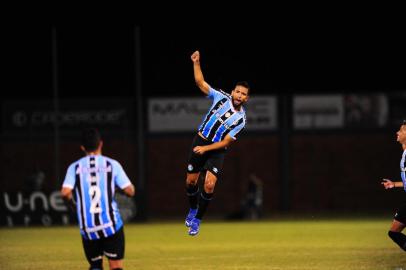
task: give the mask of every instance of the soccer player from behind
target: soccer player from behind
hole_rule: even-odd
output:
[[[248,101],[250,88],[247,82],[238,82],[230,94],[212,88],[204,79],[200,64],[200,51],[196,51],[190,56],[193,63],[194,79],[199,89],[212,100],[212,104],[199,128],[193,140],[191,150],[189,155],[186,180],[186,190],[189,201],[190,207],[185,223],[189,229],[188,233],[192,236],[198,234],[200,223],[212,198],[216,182],[221,172],[227,147],[233,142],[244,128],[246,123],[246,118],[245,111],[242,105]],[[200,173],[206,171],[203,189],[200,193],[199,189],[198,181]]]
[[[102,155],[103,142],[100,134],[98,130],[93,128],[83,130],[81,150],[85,153],[85,156],[74,162],[68,168],[61,192],[63,197],[70,205],[74,204],[77,215],[84,251],[91,270],[103,269],[103,254],[108,258],[110,270],[119,270],[123,269],[123,262],[125,246],[124,237],[123,224],[117,204],[114,198],[116,188],[131,198],[135,193],[135,189],[119,162],[108,157]]]
[[[394,216],[394,219],[388,234],[391,239],[405,251],[406,251],[406,235],[403,234],[402,231],[406,226],[406,204],[402,204],[398,209]],[[406,120],[404,120],[402,125],[397,133],[397,140],[402,146],[403,152],[402,157],[400,162],[401,176],[401,181],[392,181],[388,179],[383,179],[382,183],[385,189],[397,188],[395,187],[403,188],[406,192],[406,164],[405,166],[406,158]]]

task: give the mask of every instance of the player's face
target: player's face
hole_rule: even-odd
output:
[[[237,85],[233,91],[231,93],[233,104],[236,107],[238,107],[245,103],[248,99],[249,97],[247,88],[243,86]]]
[[[397,133],[397,141],[402,144],[406,144],[406,125],[402,125]]]

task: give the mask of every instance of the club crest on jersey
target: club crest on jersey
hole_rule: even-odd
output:
[[[225,114],[226,119],[227,118],[229,118],[231,114],[228,112]]]
[[[192,171],[193,169],[193,165],[189,164],[188,167],[188,171]]]

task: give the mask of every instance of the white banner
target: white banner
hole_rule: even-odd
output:
[[[389,108],[388,99],[385,94],[367,94],[362,95],[356,94],[350,94],[343,96],[345,97],[344,102],[346,122],[346,127],[358,127],[356,128],[364,127],[369,128],[383,127],[387,124],[388,120]],[[393,112],[397,110],[392,109]]]
[[[149,132],[173,132],[192,131],[196,131],[200,123],[210,107],[211,101],[204,98],[157,98],[149,99],[148,104],[148,114]]]
[[[312,96],[306,95],[308,96],[294,96],[293,101],[293,125],[295,129],[329,128],[342,128],[344,125],[344,110],[343,95],[316,95]]]
[[[264,96],[258,97],[259,96],[250,98],[246,106],[247,126],[247,130],[264,131],[268,130],[273,130],[277,129],[278,124],[277,119],[278,114],[277,113],[278,110],[277,105],[277,98],[272,96]]]
[[[148,120],[150,132],[192,132],[196,131],[203,120],[211,105],[211,100],[203,97],[197,97],[195,98],[153,98],[148,100]],[[247,130],[272,130],[277,128],[277,115],[276,98],[271,96],[266,96],[262,97],[251,97],[246,106],[247,122]]]

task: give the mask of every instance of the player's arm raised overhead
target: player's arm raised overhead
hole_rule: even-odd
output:
[[[216,150],[218,149],[222,149],[228,146],[233,142],[235,141],[230,135],[226,135],[224,139],[221,141],[213,143],[209,145],[203,146],[197,146],[192,150],[196,153],[201,155],[208,151]]]
[[[191,56],[191,59],[193,62],[194,78],[197,85],[202,92],[206,95],[208,95],[210,86],[209,85],[204,79],[200,64],[200,55],[199,51],[195,51]]]

